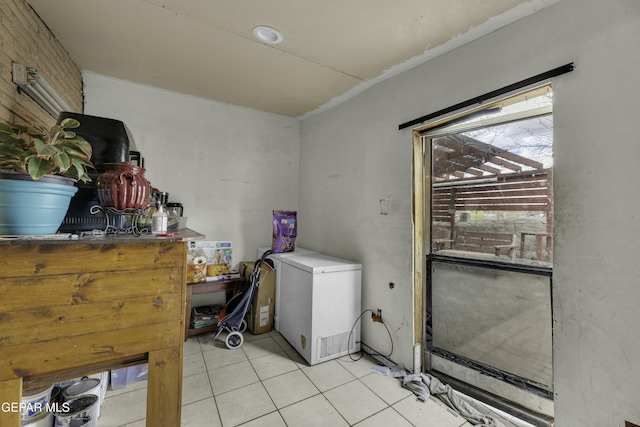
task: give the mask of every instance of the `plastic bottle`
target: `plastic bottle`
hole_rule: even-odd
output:
[[[162,204],[159,201],[157,204],[157,210],[152,216],[152,233],[156,235],[159,234],[167,234],[168,216],[163,210]]]

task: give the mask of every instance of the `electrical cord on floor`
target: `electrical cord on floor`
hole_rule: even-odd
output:
[[[391,350],[388,355],[383,355],[377,352],[374,354],[382,357],[388,358],[392,355],[393,351],[393,340],[389,330],[385,323],[381,319],[378,323],[383,324],[389,336],[391,345]],[[348,338],[348,343],[350,343],[352,334],[357,324],[361,319],[364,314],[368,312],[374,313],[372,309],[365,309],[359,316],[354,323],[350,331]],[[359,357],[354,359],[351,354],[355,354],[351,352],[347,353],[352,361],[358,361],[363,357],[364,353],[362,349],[362,343],[360,349],[360,353]]]

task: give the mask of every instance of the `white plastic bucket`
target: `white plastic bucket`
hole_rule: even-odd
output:
[[[105,371],[100,373],[72,379],[61,382],[58,382],[53,385],[60,387],[62,389],[63,389],[84,379],[89,378],[96,378],[100,380],[101,386],[101,391],[98,395],[100,399],[100,406],[104,402],[104,398],[109,384],[109,371]]]
[[[54,422],[54,415],[50,412],[44,412],[37,417],[31,420],[26,423],[21,423],[21,427],[52,427]]]
[[[101,388],[99,398],[99,403],[101,407],[104,402],[104,399],[108,388],[109,380],[109,371],[105,371],[97,375],[100,380],[100,384]],[[89,376],[92,377],[94,376]]]
[[[55,414],[55,427],[98,427],[98,410],[99,412],[98,396],[94,395],[84,395],[73,398],[65,402],[65,412],[59,412]]]
[[[83,378],[63,389],[62,394],[64,401],[69,401],[77,397],[87,395],[94,395],[98,397],[97,412],[98,418],[100,414],[100,406],[102,402],[102,388],[101,384],[103,382],[98,378],[83,377]]]
[[[53,385],[47,387],[24,391],[21,401],[21,422],[23,423],[30,422],[35,419],[46,409],[46,405],[50,402]]]
[[[63,389],[72,384],[79,381],[82,378],[74,378],[72,379],[54,383],[54,385],[59,387],[62,389]]]

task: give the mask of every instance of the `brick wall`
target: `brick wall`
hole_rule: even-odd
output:
[[[28,4],[26,0],[0,0],[0,118],[15,119],[14,115],[28,114],[41,120],[48,124],[53,124],[57,118],[52,117],[26,95],[18,92],[17,87],[12,81],[12,62],[18,62],[37,69],[44,78],[75,112],[83,112],[83,97],[81,72],[70,57],[68,53]]]

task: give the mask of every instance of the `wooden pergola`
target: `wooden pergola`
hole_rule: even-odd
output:
[[[434,138],[432,170],[433,193],[432,215],[433,221],[450,223],[451,239],[456,237],[456,211],[494,211],[539,212],[546,214],[546,232],[521,232],[520,244],[522,253],[524,249],[524,240],[527,235],[535,236],[537,257],[542,260],[542,239],[546,240],[547,257],[551,260],[552,242],[551,235],[553,228],[553,179],[552,168],[544,168],[542,163],[459,134]]]

